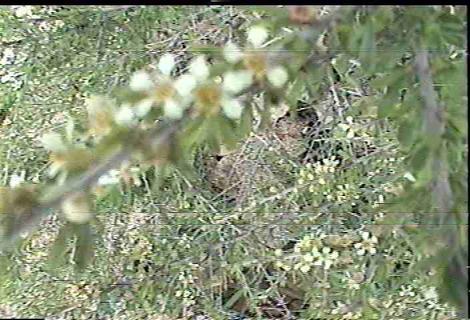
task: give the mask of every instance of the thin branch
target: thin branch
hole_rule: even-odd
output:
[[[445,129],[445,122],[443,116],[443,106],[439,104],[437,95],[433,87],[433,82],[429,62],[429,53],[425,50],[420,50],[416,53],[415,64],[416,71],[420,84],[420,93],[424,103],[424,132],[430,139],[435,138],[440,139],[444,133]],[[436,175],[431,187],[434,199],[440,212],[450,212],[453,206],[453,200],[452,193],[449,181],[449,174],[446,161],[443,157],[447,154],[445,144],[440,144],[439,154],[435,158],[432,165],[433,171]]]

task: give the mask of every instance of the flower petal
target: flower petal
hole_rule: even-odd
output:
[[[45,149],[52,152],[61,152],[66,150],[66,147],[64,143],[61,135],[57,133],[47,133],[42,136],[41,141],[41,142]]]
[[[190,95],[192,91],[196,86],[197,82],[195,77],[189,74],[185,74],[180,77],[175,81],[174,86],[175,90],[179,93],[178,94],[184,97]]]
[[[268,37],[268,33],[267,29],[261,26],[252,26],[248,31],[247,40],[255,47],[259,47],[265,42]]]
[[[232,119],[239,119],[241,116],[243,109],[243,107],[241,103],[236,99],[228,99],[226,98],[221,101],[222,108],[226,116]]]
[[[240,71],[230,71],[224,74],[224,78],[222,87],[224,88],[222,89],[231,93],[236,94],[243,90],[247,88],[252,84],[253,80],[253,73],[246,70]]]
[[[176,63],[175,60],[174,56],[172,54],[166,53],[168,54],[164,54],[160,59],[158,64],[158,68],[163,75],[169,76],[174,68]]]
[[[228,42],[225,46],[223,50],[223,55],[226,61],[230,63],[236,63],[240,61],[243,57],[243,53],[242,52],[238,46],[232,42]]]
[[[165,103],[163,107],[164,113],[165,116],[171,119],[179,119],[182,117],[183,113],[183,108],[177,103],[174,100],[170,99],[165,102]]]
[[[146,91],[152,89],[154,85],[150,75],[146,72],[142,70],[136,72],[131,76],[130,83],[129,85],[132,90],[137,91]]]
[[[123,105],[118,111],[115,115],[115,122],[120,125],[124,126],[128,126],[133,124],[135,120],[135,114],[131,107],[126,105]]]
[[[210,73],[209,68],[204,56],[199,56],[196,58],[190,63],[189,68],[190,73],[198,80],[204,80],[208,78],[209,74]]]
[[[144,117],[150,110],[154,102],[153,99],[148,98],[140,101],[135,105],[135,114],[139,117]]]
[[[267,74],[267,78],[268,80],[274,87],[279,88],[281,87],[287,82],[288,78],[288,74],[285,68],[281,66],[278,66],[268,70]]]

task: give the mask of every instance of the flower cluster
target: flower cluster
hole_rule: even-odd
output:
[[[248,31],[248,39],[249,49],[244,52],[230,41],[223,50],[225,60],[233,65],[232,69],[223,74],[221,81],[211,75],[210,67],[207,62],[205,56],[198,56],[191,61],[188,68],[189,72],[176,78],[172,77],[172,73],[176,64],[174,56],[170,54],[166,54],[161,57],[154,72],[138,71],[131,77],[130,86],[132,90],[143,94],[144,98],[132,108],[128,105],[122,110],[123,118],[130,120],[135,116],[145,116],[153,107],[162,108],[164,116],[170,119],[180,119],[188,108],[193,104],[199,115],[210,116],[218,114],[220,109],[228,118],[235,119],[240,118],[243,108],[242,102],[236,97],[255,82],[262,84],[267,80],[272,87],[279,88],[286,84],[288,77],[287,71],[281,66],[276,66],[269,63],[267,54],[259,49],[268,37],[267,31],[261,27],[254,27]]]

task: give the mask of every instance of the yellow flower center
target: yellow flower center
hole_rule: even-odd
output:
[[[256,78],[260,79],[266,74],[267,68],[267,60],[265,54],[261,53],[254,53],[246,56],[244,60],[244,64],[246,68],[254,73]]]
[[[197,103],[200,112],[207,115],[211,115],[217,113],[220,106],[221,92],[219,86],[215,85],[208,85],[200,88],[195,92],[195,96]]]
[[[89,132],[92,134],[100,135],[104,135],[106,134],[111,130],[112,126],[113,117],[111,113],[107,110],[101,110],[89,116]]]
[[[157,87],[154,93],[155,99],[159,102],[163,102],[173,97],[175,92],[175,90],[171,83],[167,82]]]

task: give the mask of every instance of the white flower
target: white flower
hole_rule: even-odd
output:
[[[42,136],[41,141],[43,147],[49,151],[54,152],[61,152],[66,150],[66,147],[61,136],[57,133],[47,133]]]
[[[314,265],[321,266],[322,264],[325,269],[329,269],[335,262],[338,258],[340,254],[336,251],[332,251],[329,247],[323,247],[321,253],[315,248],[312,251],[313,256],[316,257],[316,262],[315,260]]]
[[[312,268],[308,265],[303,265],[301,267],[300,265],[300,270],[302,273],[306,273]]]
[[[253,80],[253,73],[246,70],[240,71],[230,71],[224,74],[224,78],[222,86],[223,86],[223,90],[233,94],[236,94],[243,90],[247,88],[252,84]]]
[[[14,14],[18,17],[32,16],[32,10],[33,6],[17,6],[14,10]]]
[[[198,80],[205,80],[209,75],[210,71],[204,56],[199,56],[196,58],[190,63],[189,68],[190,73]]]
[[[186,74],[181,76],[175,81],[174,85],[175,89],[178,93],[180,95],[184,97],[190,95],[192,91],[196,86],[197,82],[195,77],[189,74]]]
[[[243,58],[243,54],[239,47],[235,44],[231,42],[228,42],[225,46],[223,50],[223,55],[225,59],[226,60],[230,63],[236,63],[238,62]]]
[[[369,232],[362,232],[361,236],[363,240],[361,243],[357,243],[353,246],[357,249],[358,249],[357,254],[361,256],[368,252],[372,255],[375,255],[377,251],[376,249],[376,245],[378,241],[377,237],[373,236],[371,236]]]
[[[243,107],[241,103],[236,99],[227,99],[223,99],[221,103],[222,107],[222,108],[226,116],[232,119],[239,119],[241,116],[243,109]]]
[[[114,170],[111,170],[107,173],[103,175],[98,179],[97,184],[101,186],[103,186],[117,184],[120,182],[120,174],[119,170],[112,169]]]
[[[15,72],[8,72],[8,73],[4,75],[0,78],[0,82],[2,83],[13,82],[11,83],[18,82],[17,78],[19,74]]]
[[[437,295],[436,288],[434,287],[428,287],[430,288],[425,291],[424,291],[423,295],[426,300],[436,300],[438,297],[438,293]]]
[[[169,76],[174,67],[176,63],[173,55],[171,54],[164,54],[160,59],[158,64],[158,68],[163,75]]]
[[[180,119],[183,115],[183,110],[182,106],[175,102],[175,101],[171,99],[166,101],[163,107],[164,113],[165,116],[171,119]]]
[[[150,110],[154,102],[153,99],[147,98],[138,102],[135,106],[135,114],[139,117],[144,117]]]
[[[136,119],[135,114],[131,107],[127,105],[123,105],[118,111],[115,116],[115,120],[117,124],[124,126],[128,126],[132,125],[135,121]]]
[[[315,257],[312,254],[308,253],[307,254],[303,256],[303,258],[305,262],[309,262],[309,263],[314,261]]]
[[[25,180],[25,176],[26,172],[24,171],[23,170],[21,175],[16,174],[16,173],[11,176],[10,179],[9,185],[11,188],[15,188],[22,184]]]
[[[0,61],[0,65],[5,65],[13,63],[15,58],[15,54],[12,48],[6,48],[3,52],[2,58]]]
[[[288,74],[285,68],[281,66],[278,66],[268,70],[267,74],[267,78],[268,80],[274,87],[279,88],[281,87],[287,82],[288,78]]]
[[[265,27],[257,26],[253,26],[255,27],[251,27],[248,31],[247,40],[255,47],[260,47],[266,40],[268,36],[268,32]]]
[[[146,91],[151,89],[155,86],[152,80],[150,75],[146,72],[142,70],[136,72],[131,76],[130,83],[129,85],[132,90],[137,91]]]

